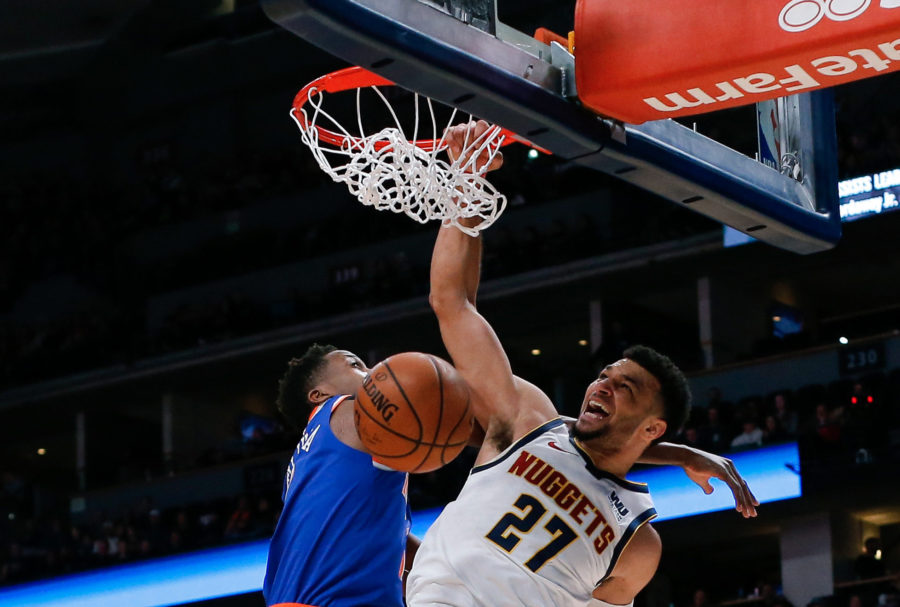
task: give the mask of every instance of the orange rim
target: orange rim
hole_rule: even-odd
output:
[[[324,75],[309,83],[298,92],[293,101],[292,113],[302,129],[308,130],[310,126],[302,109],[309,101],[312,96],[317,94],[342,92],[366,87],[389,86],[397,86],[394,82],[360,67],[349,67]],[[353,146],[361,145],[363,138],[344,135],[317,125],[312,126],[318,131],[320,140],[339,148],[349,143]],[[500,133],[504,138],[501,147],[517,142],[528,146],[547,154],[550,152],[522,138],[513,132],[500,127]],[[419,139],[409,142],[425,151],[433,151],[440,145],[441,139]],[[390,144],[389,142],[380,142],[375,145],[377,151]]]

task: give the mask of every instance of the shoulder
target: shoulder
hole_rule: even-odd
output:
[[[593,597],[615,605],[623,605],[633,601],[636,595],[649,583],[656,571],[661,556],[662,548],[661,540],[655,529],[649,524],[644,524],[636,531],[623,551],[610,576],[602,582],[593,593]]]
[[[661,554],[662,544],[659,534],[651,524],[645,524],[638,529],[633,536],[627,548],[623,553],[623,559],[627,554],[630,558],[639,559],[647,559],[655,556],[657,562]]]
[[[637,530],[624,550],[615,568],[613,576],[626,576],[636,595],[650,580],[656,571],[662,552],[662,543],[658,532],[649,524],[644,524]]]
[[[535,385],[515,375],[514,380],[516,401],[512,407],[481,407],[494,412],[488,419],[484,440],[475,464],[480,465],[492,459],[543,424],[558,417],[558,413],[547,395]]]
[[[519,407],[515,419],[512,424],[513,441],[520,439],[536,427],[550,420],[558,417],[558,412],[549,397],[537,386],[517,376],[514,378],[519,402]]]
[[[339,441],[347,446],[360,451],[367,452],[359,437],[354,418],[354,411],[355,401],[352,396],[343,396],[338,399],[329,400],[323,408],[328,409],[329,423],[332,432]]]

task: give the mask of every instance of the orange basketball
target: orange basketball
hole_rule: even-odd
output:
[[[411,472],[427,472],[435,470],[450,462],[463,450],[470,436],[473,419],[467,385],[451,364],[437,357],[417,352],[408,352],[392,356],[373,367],[356,395],[354,416],[359,436],[365,447],[376,461],[396,470]]]

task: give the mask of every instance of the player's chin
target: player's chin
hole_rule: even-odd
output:
[[[573,434],[575,437],[580,439],[590,437],[596,434],[601,428],[600,424],[593,423],[582,416],[576,420],[573,429]]]
[[[583,411],[575,423],[573,435],[577,438],[584,440],[588,438],[594,438],[602,435],[609,431],[612,416],[606,415],[598,415],[589,411]]]

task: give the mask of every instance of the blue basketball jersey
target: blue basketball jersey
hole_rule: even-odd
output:
[[[410,516],[407,500],[407,474],[377,467],[369,455],[345,445],[331,432],[330,421],[331,413],[347,396],[330,398],[313,413],[292,458],[285,476],[283,499],[284,508],[271,541],[263,591],[267,605],[297,603],[319,607],[403,607],[401,578]]]

